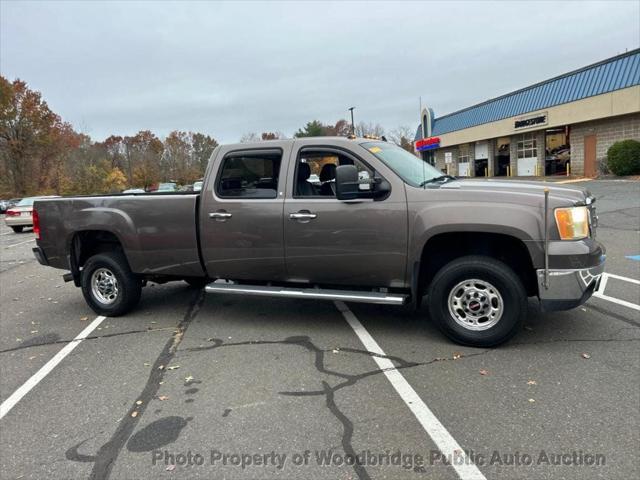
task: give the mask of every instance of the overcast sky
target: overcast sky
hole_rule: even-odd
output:
[[[233,2],[24,2],[0,0],[0,72],[11,81],[17,76],[42,93],[52,109],[77,128],[99,141],[111,134],[128,135],[147,128],[162,136],[175,129],[205,132],[222,142],[236,142],[244,132],[281,131],[289,135],[309,120],[317,119],[329,123],[348,116],[347,107],[355,106],[356,121],[380,123],[388,130],[404,124],[415,128],[419,120],[419,98],[435,110],[436,117],[634,48],[640,45],[640,2],[431,2],[317,2]]]

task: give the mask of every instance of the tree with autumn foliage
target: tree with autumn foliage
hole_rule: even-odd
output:
[[[24,81],[17,79],[11,83],[0,75],[0,188],[20,196],[38,193],[60,193],[64,188],[65,179],[63,170],[66,156],[79,145],[79,137],[69,124],[62,121],[60,117],[50,110],[40,93],[29,89]]]

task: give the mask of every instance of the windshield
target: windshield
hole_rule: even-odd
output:
[[[440,171],[421,159],[407,151],[391,143],[383,142],[367,142],[360,145],[366,149],[380,160],[397,174],[407,183],[415,187],[423,186],[425,182],[443,175]]]
[[[36,198],[30,197],[32,198],[25,198],[19,201],[16,205],[17,206],[32,206]]]

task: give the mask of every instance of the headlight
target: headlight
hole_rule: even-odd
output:
[[[583,206],[578,207],[562,208],[557,208],[554,213],[561,240],[574,240],[588,237],[589,233],[589,216],[587,207]]]

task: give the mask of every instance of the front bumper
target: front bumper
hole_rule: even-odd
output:
[[[573,269],[549,269],[549,284],[545,287],[545,269],[537,269],[538,289],[542,309],[546,311],[563,310],[574,308],[586,302],[598,288],[600,284],[601,278],[605,265],[605,259],[603,255],[599,264],[589,268]]]

